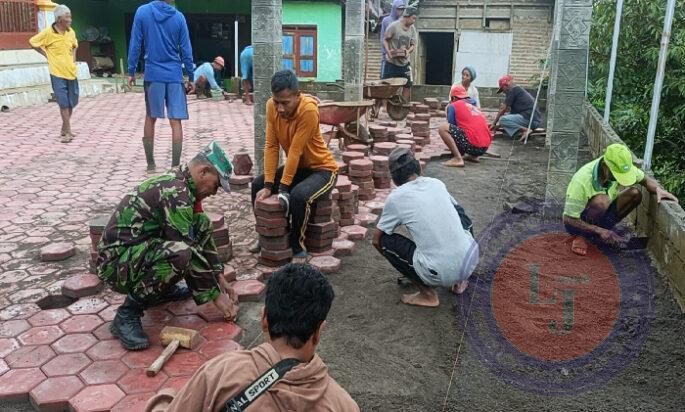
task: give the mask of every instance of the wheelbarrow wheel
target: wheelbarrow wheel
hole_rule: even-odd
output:
[[[386,109],[390,118],[396,121],[402,120],[406,118],[410,111],[411,106],[402,95],[396,94],[387,100]]]

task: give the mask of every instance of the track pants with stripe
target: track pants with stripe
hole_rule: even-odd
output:
[[[335,186],[337,178],[337,173],[324,170],[298,169],[293,179],[290,189],[290,211],[292,218],[291,222],[290,243],[293,253],[296,254],[305,249],[304,241],[306,228],[312,211],[312,206],[319,198],[327,198]],[[252,205],[254,205],[256,195],[264,186],[264,175],[260,175],[253,180],[252,185]],[[277,168],[272,194],[277,194],[284,166]]]

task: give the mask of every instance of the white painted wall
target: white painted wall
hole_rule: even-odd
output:
[[[480,31],[462,31],[459,40],[454,77],[454,83],[461,83],[461,72],[466,65],[473,66],[477,73],[474,85],[478,87],[498,87],[498,79],[509,71],[512,49],[513,33],[495,33]]]

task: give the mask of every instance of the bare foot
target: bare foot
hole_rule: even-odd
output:
[[[475,156],[469,155],[468,154],[463,157],[463,160],[475,163],[479,163],[479,158]]]
[[[571,248],[572,252],[576,254],[581,256],[585,256],[587,253],[587,244],[584,238],[580,237],[574,237],[572,241]]]
[[[462,294],[467,288],[469,284],[468,280],[464,280],[453,285],[452,290],[453,293],[458,294]]]
[[[433,293],[426,295],[421,292],[417,292],[412,294],[404,294],[401,299],[402,302],[408,305],[411,305],[427,307],[439,307],[439,299],[433,290]]]
[[[531,136],[532,130],[529,129],[525,129],[527,130],[521,133],[521,136],[518,141],[520,142],[524,142],[528,139],[530,139],[533,137]]]
[[[449,160],[444,162],[443,163],[444,166],[453,167],[464,167],[464,161],[462,160],[460,161],[453,158]]]

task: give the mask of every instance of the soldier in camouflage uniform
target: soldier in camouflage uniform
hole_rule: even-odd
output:
[[[118,292],[127,294],[126,300],[119,308],[110,329],[127,350],[140,350],[149,347],[149,340],[141,325],[141,317],[145,308],[173,300],[181,300],[191,296],[198,305],[213,301],[228,319],[235,316],[235,308],[230,296],[220,290],[216,275],[223,273],[223,265],[219,259],[212,237],[212,223],[201,207],[201,200],[215,194],[221,185],[228,192],[228,178],[233,168],[217,142],[212,142],[189,163],[167,173],[149,178],[124,197],[109,220],[98,247],[99,255],[97,263],[99,276]],[[183,278],[188,286],[176,285]]]

